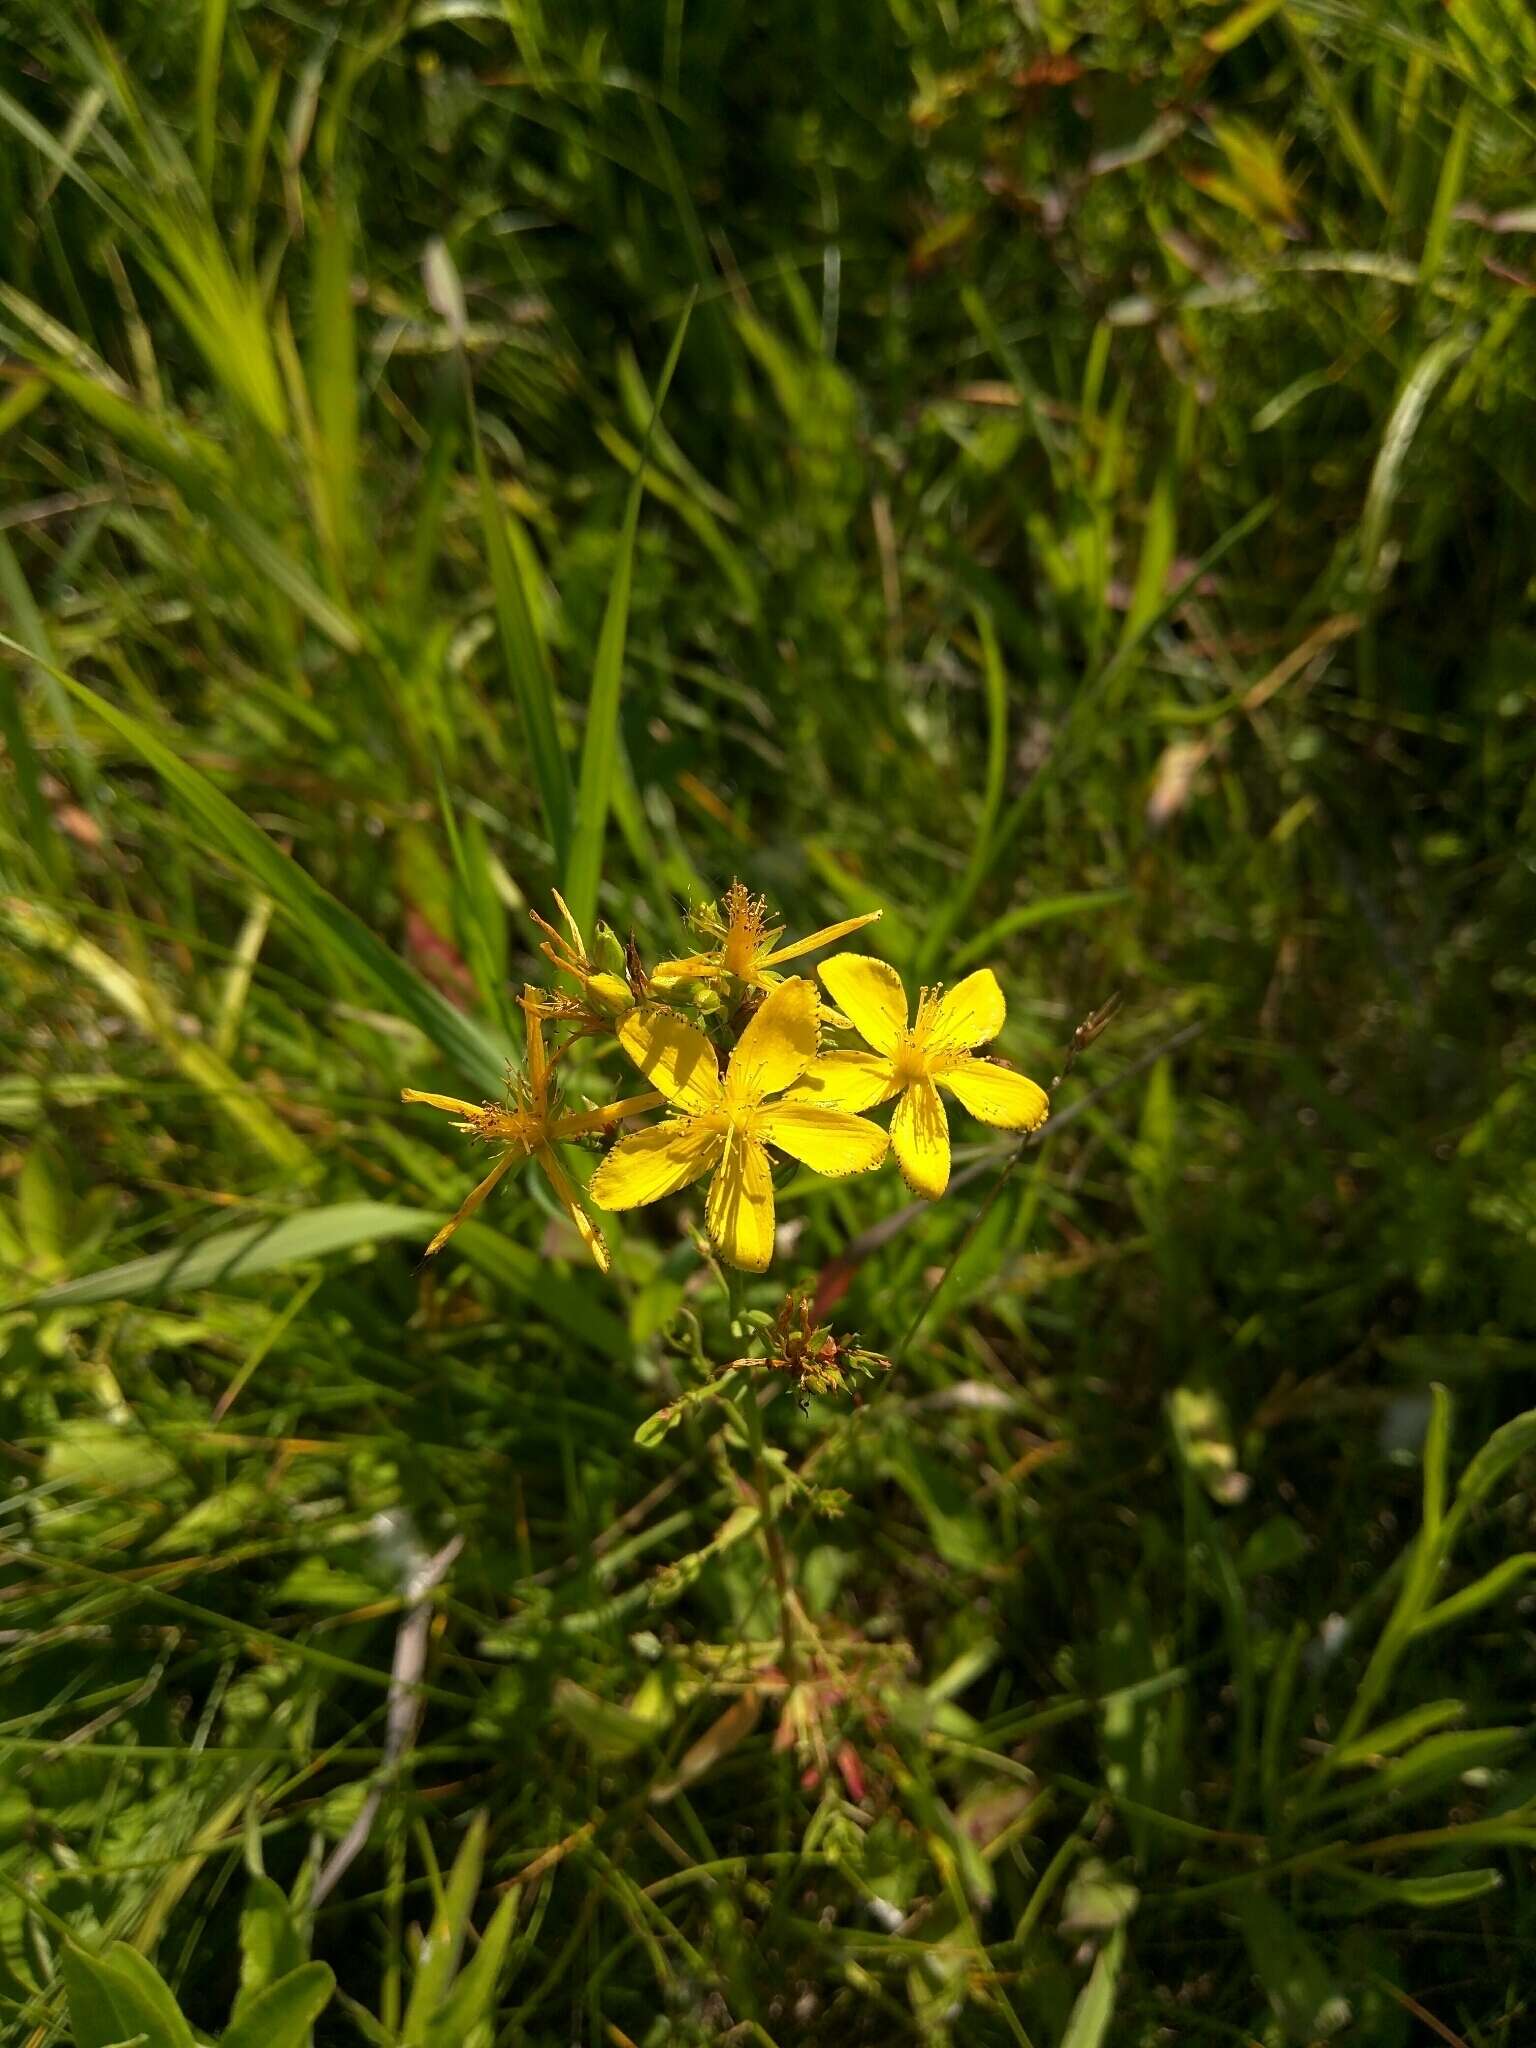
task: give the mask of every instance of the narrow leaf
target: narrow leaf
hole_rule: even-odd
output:
[[[455,1069],[485,1089],[501,1088],[509,1048],[451,1005],[401,961],[374,932],[293,861],[201,772],[189,764],[147,724],[60,671],[60,678],[75,696],[154,768],[206,838],[269,896],[309,936],[319,960],[343,960],[393,1010],[416,1025],[439,1049]]]
[[[428,2022],[425,2038],[426,2048],[462,2048],[478,2027],[489,2027],[494,2019],[498,1993],[523,1892],[519,1888],[506,1892],[469,1963],[460,1973],[435,2017]]]
[[[1352,2015],[1349,2002],[1310,1941],[1278,1904],[1262,1891],[1247,1889],[1234,1902],[1254,1970],[1286,2035],[1297,2044],[1325,2040],[1348,2025]]]
[[[240,1918],[240,1987],[232,2013],[236,2020],[259,1995],[303,1963],[304,1957],[288,1897],[272,1878],[264,1876],[252,1880]]]
[[[509,528],[514,517],[496,496],[474,412],[471,408],[470,423],[497,624],[505,670],[520,712],[546,829],[558,865],[563,872],[570,852],[572,799],[569,772],[559,738],[553,678],[523,572],[529,549],[517,546]]]
[[[1114,2010],[1118,1980],[1124,1957],[1125,1933],[1123,1926],[1117,1926],[1095,1961],[1089,1980],[1074,2004],[1061,2040],[1061,2048],[1101,2048],[1106,2041]]]
[[[587,708],[574,832],[567,871],[566,896],[578,925],[586,931],[595,920],[609,809],[618,772],[620,699],[636,539],[649,450],[649,435],[630,490],[596,655],[592,686]],[[658,387],[653,418],[660,415],[679,358],[693,304],[691,297],[677,328]]]
[[[445,1891],[418,1955],[417,1969],[400,2036],[405,2048],[418,2048],[425,2042],[428,2026],[449,1991],[468,1932],[472,1908],[479,1888],[483,1859],[486,1823],[484,1813],[475,1815],[454,1863]]]
[[[330,2001],[336,1984],[332,1970],[323,1963],[309,1962],[289,1972],[252,1999],[222,2037],[221,2048],[308,2048],[311,2027]]]
[[[427,1242],[443,1220],[441,1213],[366,1201],[314,1209],[238,1227],[172,1250],[151,1254],[51,1287],[33,1298],[35,1308],[76,1306],[220,1286],[318,1258],[365,1243],[405,1237]]]

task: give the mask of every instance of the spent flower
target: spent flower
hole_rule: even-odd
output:
[[[774,970],[788,962],[857,931],[881,917],[877,909],[821,929],[787,945],[779,945],[785,926],[773,924],[766,899],[753,896],[740,881],[733,881],[721,904],[702,905],[692,916],[697,929],[714,943],[707,951],[659,964],[651,978],[658,989],[669,990],[684,984],[730,979],[745,989],[772,990],[784,978]]]
[[[458,1118],[458,1128],[488,1145],[502,1148],[497,1161],[427,1247],[426,1256],[433,1256],[475,1212],[510,1170],[531,1158],[536,1161],[600,1270],[609,1271],[608,1249],[557,1151],[559,1143],[608,1131],[625,1119],[660,1105],[663,1097],[652,1091],[587,1111],[561,1112],[553,1102],[552,1061],[546,1052],[541,1008],[534,991],[523,999],[527,1046],[525,1074],[509,1077],[509,1104],[477,1103],[426,1091],[403,1089],[402,1101],[425,1104]]]

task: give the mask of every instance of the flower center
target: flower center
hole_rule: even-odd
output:
[[[522,1145],[530,1150],[544,1140],[544,1120],[527,1108],[506,1109],[488,1104],[477,1120],[476,1136],[487,1142]]]
[[[902,1088],[925,1077],[927,1070],[927,1061],[920,1041],[914,1033],[908,1031],[898,1043],[892,1055],[892,1065],[895,1079]]]
[[[753,899],[742,884],[735,882],[725,894],[726,931],[722,949],[722,963],[727,971],[741,979],[748,978],[757,956],[763,949],[767,933],[767,904],[762,898]]]

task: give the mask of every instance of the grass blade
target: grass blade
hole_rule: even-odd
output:
[[[523,536],[509,532],[515,516],[497,498],[477,422],[471,405],[470,424],[496,616],[504,666],[519,709],[545,825],[558,869],[564,871],[571,843],[572,797],[569,773],[558,730],[554,681],[523,570],[530,551],[517,543]]]
[[[313,2024],[329,2003],[336,1983],[332,1970],[321,1962],[304,1963],[257,1995],[222,2036],[222,2048],[307,2048]]]
[[[398,1014],[415,1024],[457,1070],[485,1088],[499,1090],[503,1083],[509,1048],[449,1003],[400,960],[375,933],[292,860],[197,769],[188,764],[147,725],[61,671],[55,672],[68,689],[160,775],[170,793],[219,850],[283,910],[314,943],[318,958],[330,964],[344,963]],[[17,645],[0,635],[0,645]]]
[[[649,435],[630,487],[609,596],[600,634],[586,719],[573,841],[566,869],[566,896],[578,925],[586,931],[595,919],[608,816],[618,771],[620,698],[635,546],[649,450]],[[693,304],[691,297],[678,324],[658,387],[653,418],[660,415],[681,351]]]
[[[982,650],[988,721],[988,750],[983,802],[971,855],[960,881],[945,899],[924,938],[914,967],[920,979],[926,979],[936,966],[944,945],[974,898],[990,869],[992,840],[1002,803],[1007,767],[1007,715],[1008,681],[993,619],[986,609],[977,609],[976,622]]]
[[[1113,2016],[1118,1980],[1124,1954],[1125,1939],[1123,1927],[1116,1927],[1096,1960],[1088,1982],[1074,2004],[1061,2040],[1061,2048],[1102,2048]]]
[[[323,1257],[364,1244],[399,1238],[428,1239],[445,1218],[438,1212],[364,1201],[328,1206],[239,1226],[192,1244],[141,1257],[52,1287],[32,1298],[32,1306],[42,1309],[82,1306],[216,1287]]]

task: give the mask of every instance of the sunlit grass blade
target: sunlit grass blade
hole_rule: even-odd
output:
[[[365,1244],[397,1239],[418,1239],[425,1244],[444,1219],[442,1213],[367,1201],[359,1201],[306,1210],[224,1230],[164,1252],[150,1254],[54,1286],[33,1297],[33,1305],[42,1309],[80,1306],[180,1294],[231,1285],[245,1279],[317,1260]]]
[[[137,1029],[158,1042],[166,1055],[205,1097],[212,1112],[234,1125],[244,1137],[278,1166],[297,1175],[307,1175],[315,1164],[307,1143],[278,1116],[256,1088],[236,1074],[214,1047],[180,1030],[163,995],[145,977],[80,933],[66,914],[42,903],[0,899],[0,928],[27,944],[53,953],[94,984]]]
[[[142,721],[58,670],[59,678],[85,706],[159,774],[172,795],[218,850],[295,922],[315,946],[317,964],[334,972],[345,969],[360,977],[385,1004],[417,1026],[456,1070],[484,1088],[497,1091],[503,1083],[508,1048],[414,973],[369,927],[305,872],[208,780]]]
[[[215,159],[219,77],[228,0],[203,0],[197,74],[196,160],[199,179],[205,191],[211,186]]]
[[[104,428],[167,477],[190,505],[228,539],[236,559],[283,594],[343,651],[357,653],[364,646],[360,626],[341,604],[323,593],[305,568],[236,499],[236,481],[220,449],[180,424],[174,428],[100,381],[66,365],[39,359],[51,382]]]
[[[951,972],[958,973],[994,955],[1003,943],[1020,932],[1059,920],[1073,918],[1128,901],[1132,892],[1122,887],[1101,890],[1074,892],[1027,902],[996,919],[955,952],[950,961]]]
[[[579,927],[586,930],[595,919],[611,798],[618,771],[620,700],[636,537],[645,482],[648,447],[641,450],[640,465],[629,490],[607,602],[596,653],[591,690],[586,711],[573,840],[566,872],[566,896]],[[659,382],[653,416],[660,416],[681,351],[693,304],[691,297],[679,323]]]
[[[554,679],[543,640],[536,624],[536,600],[527,585],[524,565],[531,560],[531,549],[517,545],[509,530],[515,515],[503,505],[494,488],[477,421],[471,405],[470,421],[483,527],[504,667],[518,707],[529,752],[530,763],[557,869],[564,871],[571,846],[573,802],[569,770],[559,736]]]
[[[989,869],[992,838],[1002,804],[1006,776],[1008,680],[991,614],[981,608],[975,615],[982,653],[982,671],[986,697],[988,739],[985,786],[971,854],[961,879],[947,895],[927,929],[913,968],[921,979],[931,975],[950,936],[972,902]]]
[[[312,235],[311,305],[307,372],[316,439],[315,503],[323,509],[325,531],[335,562],[337,587],[345,588],[345,568],[356,539],[359,403],[352,283],[352,216],[346,199],[338,197],[320,211]]]

